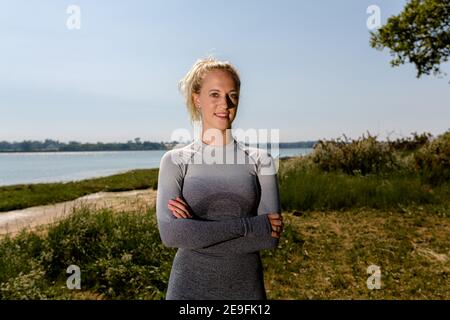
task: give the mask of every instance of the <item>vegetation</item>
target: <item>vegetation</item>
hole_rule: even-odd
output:
[[[381,142],[369,134],[354,141],[336,139],[328,141],[319,141],[312,153],[304,157],[292,158],[281,162],[279,173],[281,203],[284,210],[340,210],[367,207],[378,209],[397,210],[409,205],[426,205],[431,206],[447,203],[450,198],[450,130],[434,139],[423,139],[430,134],[414,135],[415,139],[403,139],[399,142]]]
[[[419,173],[423,181],[434,186],[440,185],[450,181],[450,131],[448,131],[430,143],[425,144],[418,152],[414,154],[415,166],[416,172]]]
[[[361,208],[365,207],[378,209],[401,210],[406,206],[416,204],[433,206],[444,202],[450,199],[450,185],[447,183],[433,189],[421,184],[420,177],[405,177],[400,175],[387,178],[374,175],[366,176],[351,176],[341,173],[322,173],[316,169],[308,170],[300,167],[283,175],[280,181],[280,191],[282,210],[344,210],[352,208]]]
[[[67,151],[119,151],[142,150],[166,150],[171,148],[174,143],[167,143],[161,142],[159,143],[146,141],[141,142],[140,138],[135,138],[134,141],[130,140],[125,143],[104,143],[100,142],[94,143],[82,143],[75,141],[71,141],[67,143],[57,141],[50,139],[46,139],[43,142],[35,140],[25,140],[21,142],[14,142],[0,141],[0,152],[41,152],[48,151],[46,152]]]
[[[0,211],[6,211],[25,208],[33,206],[50,204],[65,201],[73,200],[84,195],[102,191],[120,191],[144,189],[150,188],[157,189],[158,169],[135,169],[127,172],[106,177],[63,183],[51,183],[23,184],[0,187]]]
[[[400,299],[404,300],[417,299],[450,299],[450,218],[447,212],[433,213],[420,206],[412,206],[401,213],[390,211],[370,209],[351,209],[343,212],[329,211],[314,211],[290,213],[284,213],[286,225],[278,249],[274,251],[263,251],[263,258],[266,286],[269,299]],[[370,265],[379,266],[381,274],[380,289],[369,289],[366,284],[369,277],[367,270]]]
[[[391,61],[391,66],[398,66],[406,62],[413,63],[417,70],[417,77],[419,78],[424,74],[428,75],[431,73],[437,75],[441,74],[440,65],[448,60],[450,53],[450,2],[447,0],[409,0],[404,9],[399,15],[390,17],[385,25],[375,32],[371,32],[371,36],[370,45],[374,48],[381,50],[389,47],[391,55],[395,58]]]
[[[369,134],[354,141],[321,141],[310,155],[281,160],[279,174],[280,190],[285,226],[278,249],[262,251],[266,287],[269,299],[450,299],[450,180],[448,174],[450,150],[450,130],[433,139],[428,133],[397,141],[380,142]],[[0,241],[0,299],[164,299],[175,250],[163,246],[159,237],[154,207],[145,212],[113,212],[109,209],[97,210],[81,208],[59,223],[33,232],[25,230],[14,238],[7,236]],[[156,186],[157,170],[140,170],[107,178],[86,180],[66,191],[66,195],[95,187],[122,190],[138,186]],[[67,267],[74,264],[81,268],[81,290],[66,288]],[[372,265],[379,267],[381,272],[381,288],[372,290],[367,287],[367,268]],[[65,184],[55,184],[54,189],[35,189],[36,199],[43,199],[39,193],[55,193],[66,188]],[[31,196],[23,189],[9,197],[19,199]]]
[[[125,143],[113,142],[115,143],[105,143],[101,142],[93,143],[82,143],[75,141],[71,141],[67,143],[61,142],[57,140],[47,139],[43,142],[35,140],[25,140],[21,142],[16,142],[0,141],[0,152],[57,152],[80,151],[125,151],[148,150],[170,150],[180,143],[176,141],[166,142],[153,142],[147,141],[141,142],[140,138],[135,138],[134,141],[129,140]],[[293,142],[279,143],[279,148],[312,148],[316,142],[312,141],[306,141],[304,142]]]
[[[450,243],[447,238],[450,231],[449,216],[444,212],[430,212],[421,207],[410,207],[402,213],[367,209],[339,212],[331,211],[285,212],[285,228],[278,249],[262,251],[266,287],[269,299],[450,299]],[[164,299],[175,249],[162,246],[156,225],[154,208],[145,213],[132,212],[116,214],[108,210],[93,212],[81,209],[59,224],[39,233],[29,233],[25,231],[15,238],[7,238],[0,242],[0,299]],[[67,288],[67,267],[73,264],[79,266],[81,271],[81,290]],[[367,289],[367,269],[371,264],[381,268],[381,288],[372,290]]]
[[[302,141],[298,142],[281,142],[275,145],[277,146],[275,147],[287,149],[292,148],[302,148],[309,149],[314,147],[317,142],[318,141]],[[244,143],[245,145],[253,147],[266,148],[272,148],[272,144],[269,142],[265,143]]]
[[[8,237],[0,242],[0,299],[161,299],[167,285],[174,249],[164,248],[160,240],[154,217],[154,211],[145,213],[130,212],[125,214],[117,214],[107,210],[101,210],[95,214],[86,208],[81,208],[65,220],[42,234],[24,231],[13,239]],[[68,289],[66,283],[68,276],[66,269],[72,264],[80,266],[82,291]]]

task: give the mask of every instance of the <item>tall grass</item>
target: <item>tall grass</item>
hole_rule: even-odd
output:
[[[419,173],[423,181],[435,186],[448,182],[450,179],[450,130],[434,139],[429,143],[424,145],[418,152],[414,154],[415,166],[416,169]]]
[[[324,172],[314,168],[306,169],[301,167],[280,176],[280,191],[282,210],[343,210],[351,208],[366,207],[378,209],[396,209],[404,206],[418,204],[440,204],[450,196],[448,183],[434,190],[421,183],[420,177],[414,176],[395,175],[385,176],[379,175],[351,176],[337,172]]]
[[[280,163],[279,178],[282,207],[285,210],[342,210],[351,208],[368,207],[378,209],[398,209],[410,205],[450,205],[450,130],[432,140],[428,140],[428,135],[414,135],[413,139],[396,142],[381,142],[371,135],[352,141],[333,140],[329,141],[319,141],[313,152],[307,156],[284,160]]]

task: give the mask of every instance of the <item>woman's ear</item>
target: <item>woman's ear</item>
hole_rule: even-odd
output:
[[[199,100],[199,94],[197,93],[193,93],[193,100],[196,108],[199,108],[200,103]]]

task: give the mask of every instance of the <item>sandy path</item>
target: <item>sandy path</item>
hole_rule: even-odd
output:
[[[63,218],[71,214],[75,208],[82,206],[87,206],[94,209],[109,208],[118,212],[123,211],[146,210],[150,207],[155,207],[156,201],[156,190],[150,189],[144,190],[137,190],[121,192],[100,192],[88,195],[72,200],[50,205],[38,206],[23,209],[4,212],[0,212],[0,237],[8,234],[13,235],[18,233],[25,228],[31,230],[35,229],[40,226],[54,223]]]

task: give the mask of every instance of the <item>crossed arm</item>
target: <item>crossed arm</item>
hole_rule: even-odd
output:
[[[241,253],[254,252],[263,249],[275,248],[278,244],[279,239],[283,226],[282,218],[280,213],[279,194],[276,174],[268,175],[257,174],[261,190],[261,199],[258,209],[258,216],[238,218],[219,221],[202,220],[193,218],[193,213],[190,207],[182,198],[181,193],[183,181],[183,175],[182,164],[177,164],[172,161],[169,151],[162,158],[159,172],[157,198],[157,218],[161,239],[166,246],[199,249],[213,253]]]

